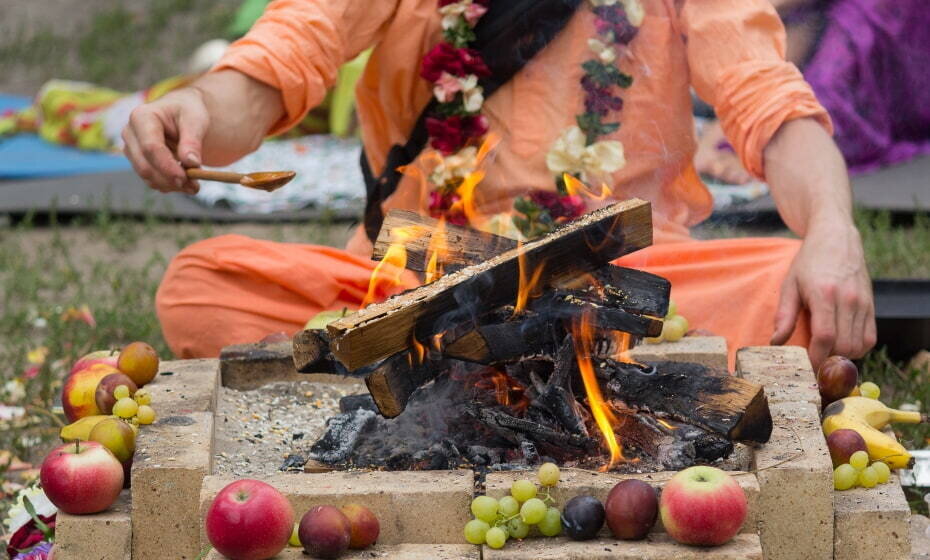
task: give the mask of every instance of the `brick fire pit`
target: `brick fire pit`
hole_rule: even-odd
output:
[[[749,498],[749,515],[740,535],[727,545],[707,550],[674,544],[659,524],[647,541],[623,542],[608,537],[577,543],[564,538],[511,541],[501,551],[464,544],[462,534],[474,492],[474,476],[471,470],[437,471],[290,473],[268,472],[264,479],[284,493],[299,514],[316,505],[361,502],[379,514],[382,530],[378,546],[343,558],[382,558],[410,560],[663,559],[854,559],[881,557],[887,560],[910,558],[909,508],[897,479],[875,488],[833,492],[831,463],[819,425],[819,397],[806,353],[798,347],[758,347],[739,350],[736,374],[764,385],[775,424],[770,442],[756,450],[740,445],[723,466],[733,472]],[[188,360],[162,363],[163,374],[150,386],[159,415],[158,422],[140,432],[132,473],[132,487],[109,512],[80,517],[59,513],[57,525],[58,560],[102,560],[195,559],[207,546],[201,521],[213,497],[233,477],[214,473],[214,457],[223,451],[214,436],[218,386],[221,382],[234,389],[249,389],[271,381],[292,380],[345,383],[331,376],[298,374],[271,354],[260,376],[248,375],[230,366],[221,377],[219,360]],[[635,347],[632,358],[642,361],[688,361],[719,368],[727,366],[724,339],[693,337],[678,342]],[[554,494],[559,505],[581,492],[603,498],[618,480],[636,477],[660,488],[674,473],[619,475],[566,469]],[[504,496],[513,479],[528,477],[524,472],[489,473],[485,482],[488,495]],[[299,549],[289,548],[279,558],[306,558]],[[307,433],[311,442],[320,434]],[[206,558],[220,559],[213,551]]]

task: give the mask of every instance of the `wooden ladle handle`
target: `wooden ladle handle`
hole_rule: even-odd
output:
[[[226,183],[239,184],[245,175],[238,173],[212,170],[208,170],[201,168],[188,168],[186,171],[187,176],[192,179],[198,179],[216,181]]]

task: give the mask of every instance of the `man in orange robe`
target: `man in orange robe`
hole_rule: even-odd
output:
[[[831,353],[860,357],[876,339],[871,291],[860,240],[851,218],[851,198],[845,166],[830,136],[831,122],[795,66],[784,60],[784,29],[767,0],[589,0],[595,6],[634,2],[642,11],[637,35],[612,63],[634,81],[624,93],[620,128],[607,136],[622,144],[625,164],[609,176],[613,199],[640,197],[653,202],[656,245],[617,261],[667,277],[673,284],[672,296],[692,326],[726,336],[731,353],[741,346],[790,343],[807,346],[815,366]],[[265,136],[288,129],[322,100],[341,63],[376,45],[356,93],[367,161],[376,174],[383,169],[390,146],[404,143],[420,112],[434,93],[431,84],[419,76],[420,60],[443,37],[437,0],[380,0],[376,2],[338,2],[323,0],[276,0],[246,37],[234,44],[214,70],[194,84],[135,110],[124,134],[126,152],[140,176],[157,190],[195,192],[199,186],[185,177],[183,167],[227,164],[254,150]],[[345,251],[319,246],[276,243],[232,235],[205,240],[183,250],[170,265],[158,293],[157,309],[167,341],[180,357],[214,356],[226,344],[254,341],[273,331],[294,332],[318,311],[359,307],[375,264],[369,259],[371,244],[360,228]],[[499,144],[476,194],[477,211],[486,216],[510,212],[514,199],[532,188],[555,188],[547,154],[584,105],[581,65],[596,46],[594,9],[587,2],[580,5],[553,40],[485,102],[481,110]],[[693,168],[694,142],[690,88],[715,107],[723,129],[749,173],[766,180],[785,223],[801,238],[695,241],[687,231],[710,214],[713,200]],[[405,177],[381,207],[427,211],[427,196],[415,177]]]

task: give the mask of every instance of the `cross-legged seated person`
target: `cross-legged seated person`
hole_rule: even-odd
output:
[[[563,176],[569,174],[594,187],[606,185],[613,200],[637,197],[652,201],[656,244],[617,261],[670,279],[677,304],[692,326],[726,337],[731,353],[740,346],[789,343],[806,346],[815,365],[833,352],[858,357],[875,343],[875,327],[871,293],[860,240],[851,218],[850,188],[844,163],[830,136],[832,123],[795,66],[784,60],[784,29],[774,10],[766,0],[385,0],[374,2],[339,2],[332,0],[278,0],[211,72],[193,84],[137,109],[124,133],[127,153],[138,173],[156,190],[195,192],[199,186],[185,177],[183,167],[227,164],[255,149],[266,135],[287,129],[323,99],[341,64],[374,44],[375,49],[356,90],[370,198],[364,222],[346,249],[277,243],[231,235],[205,240],[183,250],[169,266],[158,293],[157,310],[167,341],[180,357],[215,356],[224,345],[258,340],[272,331],[294,332],[319,311],[359,307],[375,265],[370,259],[371,237],[387,209],[404,208],[514,236],[532,237],[605,201],[566,194]],[[767,238],[695,241],[688,229],[709,216],[713,201],[695,172],[690,87],[715,108],[726,135],[748,171],[768,182],[782,217],[801,240]],[[462,179],[479,165],[485,176],[473,192],[474,211],[463,212]],[[491,138],[497,145],[479,164],[476,149]]]

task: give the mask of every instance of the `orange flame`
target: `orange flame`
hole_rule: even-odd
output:
[[[604,183],[601,184],[601,193],[596,193],[587,187],[587,185],[575,177],[567,173],[563,173],[563,179],[567,193],[570,195],[577,195],[597,201],[603,201],[610,197],[612,193],[609,187]]]
[[[520,413],[526,410],[530,403],[529,398],[525,395],[526,388],[516,380],[500,370],[489,369],[482,373],[480,379],[475,383],[476,388],[486,390],[493,390],[495,399],[499,404],[510,407],[515,412]]]
[[[616,352],[610,357],[613,359],[620,362],[629,363],[636,363],[630,356],[629,351],[631,347],[632,338],[629,333],[622,331],[613,331],[613,334]]]
[[[525,253],[521,252],[518,255],[518,268],[519,272],[518,279],[518,292],[515,305],[514,315],[522,312],[530,299],[539,295],[541,290],[540,282],[542,273],[545,267],[545,262],[540,264],[529,274]],[[522,244],[518,242],[518,247]]]
[[[476,170],[466,176],[457,188],[456,193],[460,196],[460,200],[454,203],[449,210],[453,213],[460,211],[465,217],[469,225],[474,228],[479,229],[484,220],[484,216],[479,213],[477,209],[476,198],[476,187],[483,179],[485,175],[484,171],[480,170]]]
[[[678,428],[665,421],[660,418],[656,418],[656,421],[664,427],[670,430],[675,430]]]
[[[448,254],[447,237],[445,227],[445,218],[441,217],[430,239],[429,245],[427,249],[428,261],[425,273],[425,282],[430,283],[444,275],[444,260]]]
[[[378,299],[379,294],[396,287],[402,285],[402,276],[407,263],[407,253],[405,244],[414,234],[413,228],[398,228],[392,231],[393,240],[382,259],[375,268],[371,276],[367,292],[361,304],[362,309]]]
[[[594,327],[591,313],[586,312],[572,323],[572,331],[575,344],[576,358],[583,380],[588,399],[588,403],[597,425],[601,432],[610,453],[610,461],[599,470],[603,472],[608,471],[620,461],[625,461],[620,444],[613,429],[613,425],[618,422],[609,406],[604,400],[590,359],[594,337]]]
[[[417,340],[415,336],[411,336],[411,347],[412,351],[408,354],[408,361],[411,366],[422,364],[426,354],[426,347]]]

